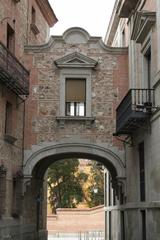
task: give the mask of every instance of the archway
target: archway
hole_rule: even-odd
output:
[[[108,148],[95,144],[91,143],[77,142],[65,142],[61,143],[51,143],[44,146],[37,146],[29,152],[26,156],[24,168],[24,189],[27,189],[25,196],[25,200],[24,204],[27,205],[28,201],[34,206],[32,209],[25,207],[26,213],[25,215],[31,222],[36,223],[35,226],[37,233],[39,232],[39,229],[43,229],[42,234],[42,239],[47,239],[44,237],[45,233],[45,224],[43,220],[43,212],[41,218],[39,217],[40,207],[39,199],[42,194],[43,190],[43,181],[46,171],[50,165],[56,161],[63,159],[76,158],[84,158],[94,160],[103,164],[107,168],[110,173],[112,180],[112,184],[116,191],[118,190],[119,179],[121,180],[125,178],[125,166],[122,158],[118,152],[114,153],[113,149]]]
[[[37,172],[39,176],[43,176],[45,172],[49,165],[55,161],[60,159],[73,157],[77,157],[79,158],[83,156],[84,158],[93,159],[102,163],[110,172],[113,178],[124,178],[125,176],[125,166],[124,162],[122,158],[118,152],[117,153],[112,149],[103,147],[99,145],[90,143],[86,143],[82,142],[72,142],[54,143],[50,143],[44,146],[38,146],[26,154],[24,162],[23,173],[25,177],[31,177],[33,173]]]

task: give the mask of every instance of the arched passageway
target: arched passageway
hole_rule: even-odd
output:
[[[27,220],[33,223],[38,234],[40,229],[44,239],[44,235],[46,231],[46,212],[43,211],[42,205],[40,202],[41,196],[45,194],[44,191],[45,187],[44,186],[45,180],[44,182],[45,174],[49,166],[56,161],[63,159],[76,158],[80,158],[94,160],[103,164],[107,168],[110,173],[112,180],[112,185],[118,193],[118,188],[119,184],[125,177],[125,166],[122,157],[109,148],[106,148],[102,146],[95,144],[80,142],[64,142],[62,143],[50,144],[43,146],[38,146],[34,148],[31,152],[26,155],[25,163],[23,171],[24,177],[24,196],[25,211],[24,215]],[[43,198],[43,205],[47,203],[45,201]],[[27,205],[29,201],[30,205]]]
[[[44,174],[48,167],[50,165],[55,161],[66,158],[75,158],[73,157],[81,158],[92,159],[102,163],[110,172],[111,175],[113,179],[118,178],[124,178],[125,176],[125,165],[121,155],[117,153],[116,153],[112,150],[110,148],[106,148],[95,144],[79,142],[80,143],[70,142],[71,143],[65,142],[67,143],[52,144],[50,143],[49,145],[42,147],[37,146],[37,149],[36,149],[32,151],[27,155],[26,156],[23,172],[24,173],[24,177],[30,177],[33,175],[37,176],[40,178],[44,176]]]

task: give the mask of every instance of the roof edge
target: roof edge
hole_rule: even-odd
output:
[[[114,5],[112,13],[110,19],[107,30],[104,40],[105,44],[109,46],[110,46],[114,38],[115,34],[116,31],[119,23],[120,19],[117,12],[117,8],[120,6],[121,2],[121,0],[116,0]]]
[[[48,0],[36,0],[36,2],[43,15],[47,22],[49,26],[49,27],[53,27],[58,20]]]

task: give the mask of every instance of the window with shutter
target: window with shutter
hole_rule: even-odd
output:
[[[65,111],[67,116],[85,116],[86,96],[86,80],[84,79],[66,79],[66,85],[65,83],[66,88],[65,95],[65,107],[66,107]]]

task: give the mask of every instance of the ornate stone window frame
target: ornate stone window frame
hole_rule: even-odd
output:
[[[65,121],[78,120],[85,121],[89,127],[89,123],[93,122],[94,118],[92,117],[91,108],[91,82],[92,70],[96,67],[97,63],[97,61],[77,52],[75,52],[55,61],[55,65],[59,68],[60,68],[60,103],[59,116],[57,116],[57,121],[61,122],[61,126],[64,126]],[[77,117],[73,116],[73,117],[65,115],[65,89],[66,79],[69,79],[67,78],[78,79],[85,79],[86,81],[86,112],[85,116],[81,117]]]
[[[91,70],[85,69],[86,70],[80,69],[64,69],[61,71],[60,78],[60,116],[65,116],[65,89],[66,79],[71,78],[76,80],[77,79],[81,78],[86,80],[86,115],[84,116],[89,117],[91,117]]]

